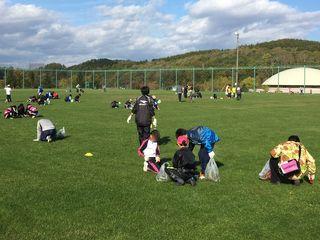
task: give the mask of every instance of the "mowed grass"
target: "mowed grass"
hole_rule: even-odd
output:
[[[52,101],[52,105],[40,107],[41,115],[52,120],[58,128],[65,126],[69,138],[49,144],[31,142],[36,134],[36,119],[18,119],[10,120],[0,119],[0,239],[211,239],[318,239],[320,232],[319,218],[320,214],[319,200],[320,186],[318,179],[313,187],[305,182],[299,187],[288,185],[273,185],[258,180],[258,174],[268,158],[268,153],[273,146],[285,140],[291,134],[298,134],[313,156],[319,158],[320,113],[319,108],[320,96],[280,95],[253,95],[245,94],[242,101],[222,100],[215,102],[209,99],[209,95],[192,103],[178,103],[175,95],[170,92],[154,92],[162,101],[160,106],[161,110],[156,112],[161,136],[172,139],[161,146],[161,158],[172,158],[176,148],[174,133],[178,127],[189,128],[200,125],[205,125],[215,130],[222,140],[216,147],[216,160],[222,164],[220,168],[221,180],[218,184],[206,181],[198,183],[196,187],[186,186],[178,187],[171,183],[157,183],[153,174],[142,172],[143,160],[137,156],[138,139],[134,122],[127,124],[126,119],[129,113],[125,108],[117,109],[110,109],[111,100],[124,101],[139,95],[139,91],[109,90],[105,93],[91,90],[84,93],[80,104],[72,103],[68,104],[61,100]],[[18,90],[13,93],[13,100],[25,101],[29,95],[34,94],[34,90]],[[86,152],[91,152],[95,155],[91,158],[83,157]],[[5,109],[8,105],[1,101],[0,110]],[[60,95],[64,97],[64,92],[60,90]]]

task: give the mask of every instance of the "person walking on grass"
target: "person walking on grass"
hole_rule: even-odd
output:
[[[151,123],[156,129],[157,125],[157,121],[155,117],[154,107],[154,103],[152,98],[149,94],[150,90],[148,86],[143,86],[141,89],[141,96],[137,98],[131,113],[127,119],[127,123],[130,123],[131,120],[133,115],[135,115],[135,120],[139,137],[139,141],[140,145],[145,140],[149,138],[150,135]]]
[[[207,127],[203,126],[199,126],[193,128],[189,130],[183,129],[181,128],[176,130],[176,136],[177,140],[180,136],[185,136],[190,140],[189,147],[192,152],[195,146],[196,145],[200,145],[200,149],[198,153],[199,159],[201,163],[201,170],[199,178],[201,179],[205,179],[205,171],[208,163],[210,159],[213,159],[215,155],[214,150],[215,143],[219,142],[221,140],[218,136],[214,131]]]
[[[6,98],[5,102],[8,103],[8,102],[12,102],[12,96],[11,98],[12,88],[9,86],[11,85],[7,85],[4,89],[6,93]]]

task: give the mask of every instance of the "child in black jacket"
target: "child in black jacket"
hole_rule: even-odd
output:
[[[185,136],[181,136],[177,138],[177,143],[179,147],[179,150],[177,150],[174,156],[172,161],[173,165],[173,168],[166,168],[166,172],[173,181],[178,185],[183,185],[186,183],[188,183],[194,186],[196,185],[196,181],[197,177],[198,174],[196,170],[196,165],[197,167],[198,163],[195,159],[195,157],[191,150],[188,148],[189,144],[189,139]]]

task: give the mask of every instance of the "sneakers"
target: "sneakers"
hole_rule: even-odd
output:
[[[201,180],[204,180],[205,178],[205,174],[201,172],[199,176],[200,181]]]
[[[189,179],[186,183],[188,183],[192,186],[196,186],[196,179],[193,177]]]
[[[145,172],[149,171],[148,170],[148,164],[145,160],[143,168],[144,173]]]
[[[47,136],[46,138],[48,143],[50,143],[52,140],[51,136]]]

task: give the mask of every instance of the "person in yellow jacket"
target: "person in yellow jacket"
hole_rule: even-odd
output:
[[[316,172],[316,166],[314,158],[311,155],[306,148],[300,141],[299,136],[293,135],[288,138],[288,141],[287,141],[278,145],[270,151],[271,158],[269,163],[271,172],[271,182],[276,184],[281,182],[288,183],[292,183],[299,186],[301,179],[305,176],[307,176],[310,184],[313,184]],[[300,170],[292,176],[288,177],[282,174],[279,168],[279,163],[282,163],[294,159],[298,161],[300,166]]]

